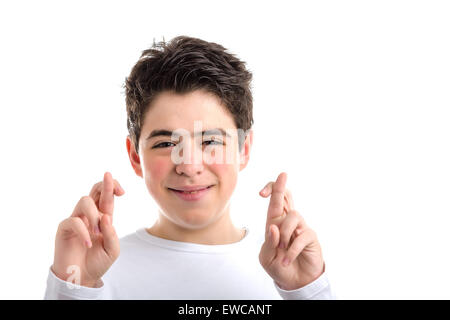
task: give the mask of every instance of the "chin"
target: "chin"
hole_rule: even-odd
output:
[[[201,228],[211,223],[212,220],[214,220],[212,216],[207,213],[212,211],[205,210],[201,210],[201,212],[199,212],[199,210],[194,211],[188,210],[190,211],[180,212],[180,213],[176,215],[176,221],[178,221],[181,225],[181,226],[186,228],[193,229]]]

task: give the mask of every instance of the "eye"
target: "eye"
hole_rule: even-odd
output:
[[[219,145],[224,144],[220,141],[216,140],[212,139],[213,140],[209,140],[202,142],[204,143],[208,143],[207,145],[213,144],[215,145]],[[210,142],[212,143],[209,143]]]
[[[175,144],[171,142],[163,142],[158,144],[151,148],[163,148],[167,145],[165,144]]]

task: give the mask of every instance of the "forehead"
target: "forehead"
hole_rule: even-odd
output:
[[[219,98],[213,94],[202,90],[197,90],[192,92],[184,94],[178,94],[167,91],[160,93],[153,101],[145,116],[142,129],[142,133],[148,132],[157,128],[164,129],[175,130],[181,128],[193,132],[195,123],[201,123],[203,129],[215,128],[232,129],[236,129],[235,123],[231,114],[221,102]]]

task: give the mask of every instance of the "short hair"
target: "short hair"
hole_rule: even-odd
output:
[[[213,42],[209,42],[196,38],[185,36],[177,36],[167,43],[163,40],[157,43],[153,42],[152,47],[143,51],[138,61],[132,69],[124,84],[126,98],[127,120],[127,127],[131,140],[134,144],[137,153],[140,153],[138,144],[145,115],[155,97],[163,91],[171,91],[181,94],[188,93],[198,89],[203,89],[216,95],[224,106],[229,110],[240,133],[246,134],[253,124],[253,100],[251,90],[252,73],[246,68],[245,63],[229,52],[222,46]],[[239,135],[239,150],[241,150],[245,136]]]

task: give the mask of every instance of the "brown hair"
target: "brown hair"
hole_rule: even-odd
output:
[[[253,102],[251,90],[252,73],[245,68],[245,63],[229,52],[219,44],[185,36],[177,36],[167,43],[164,40],[158,43],[153,42],[152,47],[143,51],[140,58],[131,71],[124,84],[126,98],[127,118],[127,126],[131,140],[134,144],[137,153],[139,153],[138,144],[145,115],[152,101],[158,94],[166,90],[181,94],[191,92],[198,89],[203,89],[216,95],[231,113],[234,119],[236,127],[243,130],[246,135],[253,123]],[[239,150],[241,150],[245,136],[239,136]]]

